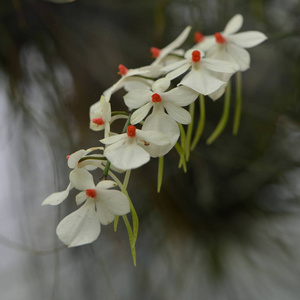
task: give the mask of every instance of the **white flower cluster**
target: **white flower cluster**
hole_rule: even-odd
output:
[[[191,135],[193,131],[189,124],[193,123],[192,108],[196,99],[207,96],[214,100],[220,98],[229,88],[229,81],[234,73],[247,70],[250,65],[250,56],[246,49],[255,46],[266,40],[266,36],[261,32],[251,31],[236,33],[241,27],[243,22],[243,17],[238,14],[230,20],[223,31],[210,36],[203,36],[200,32],[196,32],[194,36],[196,44],[186,51],[178,48],[185,42],[191,31],[191,27],[187,27],[175,40],[163,49],[150,48],[155,59],[152,64],[136,69],[127,69],[124,65],[119,65],[119,73],[121,77],[114,85],[105,91],[98,102],[90,107],[90,129],[97,131],[104,130],[104,137],[100,141],[106,148],[97,147],[86,150],[80,150],[69,156],[68,161],[69,167],[73,169],[70,173],[70,183],[65,191],[53,194],[44,200],[43,204],[56,205],[65,200],[73,187],[80,191],[76,198],[77,205],[83,204],[78,210],[67,216],[60,222],[57,228],[57,234],[61,241],[70,247],[77,246],[93,242],[98,236],[100,232],[100,224],[105,225],[115,220],[115,229],[117,224],[118,216],[122,215],[127,227],[133,253],[137,234],[138,222],[133,206],[127,194],[126,189],[131,169],[137,168],[147,163],[151,157],[162,157],[166,154],[175,146],[181,158],[181,166],[187,161],[190,148]],[[124,96],[124,100],[129,112],[112,112],[110,101],[113,94],[122,88],[127,92]],[[125,120],[125,124],[123,132],[119,134],[111,131],[111,123],[121,119]],[[103,170],[102,179],[96,186],[90,171],[97,169]],[[126,171],[125,182],[121,183],[113,172],[122,172]],[[133,229],[125,216],[132,211]],[[197,131],[200,135],[201,120]],[[188,125],[187,133],[182,125]],[[190,111],[185,110],[185,106],[190,106]],[[100,154],[90,154],[95,151],[100,151]],[[181,135],[181,146],[177,141]],[[107,180],[108,175],[115,181]],[[198,140],[197,136],[194,142]]]

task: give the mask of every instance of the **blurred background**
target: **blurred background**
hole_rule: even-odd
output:
[[[289,300],[300,299],[300,106],[299,98],[300,71],[300,2],[296,0],[250,0],[246,1],[178,0],[80,0],[65,4],[34,0],[5,0],[0,2],[1,23],[0,28],[0,152],[1,200],[0,223],[0,290],[2,300],[73,299],[144,299]],[[137,244],[137,267],[133,267],[127,233],[121,221],[117,232],[113,233],[113,225],[103,226],[101,236],[91,245],[68,249],[56,238],[55,229],[60,220],[75,209],[74,193],[59,207],[41,207],[42,201],[51,193],[66,189],[69,171],[65,156],[77,150],[97,146],[102,135],[89,129],[89,106],[99,99],[103,91],[119,79],[117,65],[123,64],[129,68],[136,68],[151,63],[150,47],[163,47],[172,41],[188,24],[208,35],[222,30],[229,19],[238,12],[244,15],[244,24],[241,31],[256,30],[263,32],[270,38],[261,45],[249,50],[251,57],[251,68],[243,74],[243,104],[240,130],[237,138],[231,135],[234,105],[232,100],[231,115],[226,130],[212,145],[206,146],[205,141],[217,124],[223,110],[223,99],[216,102],[206,99],[207,118],[204,133],[187,166],[187,175],[178,167],[178,155],[174,149],[165,158],[164,179],[161,194],[156,193],[157,158],[131,174],[129,191],[140,220],[140,229]],[[123,92],[118,92],[112,101],[113,109],[125,109],[122,103]],[[193,45],[192,35],[186,45]]]

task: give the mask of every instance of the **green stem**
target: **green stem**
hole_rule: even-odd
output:
[[[236,96],[235,111],[234,120],[233,131],[233,135],[237,135],[238,133],[240,122],[241,113],[242,103],[242,77],[241,72],[237,72],[236,77]]]
[[[201,135],[202,135],[205,123],[205,99],[204,95],[200,94],[199,99],[199,105],[200,103],[199,110],[199,119],[197,129],[191,146],[191,150],[194,150],[200,139]]]
[[[160,158],[159,156],[158,176],[157,189],[158,194],[159,193],[160,193],[161,188],[162,184],[163,176],[164,158],[162,155]]]
[[[186,165],[184,154],[184,151],[180,145],[181,144],[177,143],[175,145],[175,149],[176,149],[180,157],[180,159],[179,163],[178,168],[182,168],[180,167],[183,166],[183,169],[186,174],[187,170]]]
[[[224,106],[223,109],[223,113],[221,118],[217,126],[214,131],[208,139],[206,143],[209,145],[214,142],[223,131],[226,126],[228,120],[229,114],[230,103],[231,93],[231,85],[230,80],[227,85],[225,96]]]
[[[190,151],[191,140],[193,128],[194,122],[195,103],[195,102],[192,102],[189,107],[189,111],[191,116],[191,120],[190,124],[188,124],[187,132],[186,136],[185,149],[184,153],[185,152],[186,161],[189,161]]]

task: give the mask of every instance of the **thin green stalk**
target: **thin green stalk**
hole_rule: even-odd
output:
[[[180,167],[182,166],[185,173],[187,172],[187,169],[184,155],[184,151],[180,145],[181,144],[177,143],[175,145],[175,149],[176,149],[180,157],[180,159],[179,163],[178,168],[182,168]]]
[[[191,146],[191,150],[194,150],[199,141],[204,129],[205,121],[205,99],[204,95],[200,94],[199,99],[199,119],[197,129]]]
[[[195,102],[192,102],[189,107],[189,111],[191,116],[191,120],[190,124],[188,124],[187,132],[186,136],[185,149],[184,153],[185,152],[186,161],[190,160],[189,159],[190,154],[190,150],[191,140],[194,123],[194,118],[195,106]]]
[[[242,103],[242,77],[241,72],[237,72],[236,77],[236,96],[235,111],[233,129],[233,135],[237,135],[238,133],[240,122],[241,113]]]
[[[226,88],[224,104],[222,117],[221,118],[217,126],[214,131],[208,139],[206,143],[209,145],[214,142],[223,131],[228,121],[230,104],[231,92],[231,85],[230,81],[229,81]]]
[[[157,189],[157,191],[159,194],[161,189],[163,177],[164,159],[164,156],[160,156],[162,157],[159,157],[158,174]]]

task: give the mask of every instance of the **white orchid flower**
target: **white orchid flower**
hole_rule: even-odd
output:
[[[225,61],[229,61],[238,65],[240,71],[246,71],[250,66],[250,55],[245,48],[250,48],[255,46],[261,43],[268,38],[262,33],[257,31],[248,31],[240,33],[236,33],[241,27],[243,23],[243,18],[241,14],[237,14],[228,22],[223,32],[219,32],[215,33],[215,42],[214,44],[207,53],[207,57],[218,59]]]
[[[157,147],[162,149],[169,148],[170,141],[163,133],[155,131],[147,131],[136,129],[135,125],[129,125],[127,128],[127,132],[122,134],[116,135],[100,140],[103,144],[110,145],[105,149],[104,154],[111,163],[118,168],[124,170],[134,169],[139,167],[145,164],[150,160],[150,156],[152,157],[156,157],[160,154],[157,150]]]
[[[105,129],[106,134],[109,134],[110,129],[111,115],[111,108],[110,103],[106,100],[104,96],[101,96],[100,100],[92,105],[90,108],[90,129],[91,129],[95,131],[99,131]]]
[[[131,124],[136,124],[143,120],[148,114],[152,107],[161,107],[163,111],[165,109],[170,116],[177,122],[183,124],[189,124],[191,120],[190,113],[181,107],[186,106],[190,104],[197,98],[199,94],[193,90],[189,88],[183,86],[174,88],[169,91],[165,91],[170,87],[170,80],[167,78],[161,78],[154,82],[151,89],[139,89],[133,90],[126,94],[124,97],[125,104],[132,109],[138,109],[134,111],[131,117]]]
[[[110,190],[108,189],[118,186],[114,181],[108,180],[101,181],[95,186],[92,175],[86,169],[75,169],[70,174],[70,181],[73,186],[79,190],[83,190],[76,197],[76,203],[79,205],[85,202],[83,206],[76,211],[64,218],[57,227],[56,233],[61,241],[69,247],[79,246],[90,243],[96,240],[100,233],[101,229],[101,225],[107,225],[113,221],[115,215],[124,215],[130,212],[130,206],[127,197],[121,192],[117,190]]]
[[[203,95],[207,95],[212,93],[219,89],[221,86],[226,85],[226,82],[222,80],[217,76],[215,76],[215,73],[227,73],[231,74],[235,72],[236,68],[233,64],[227,62],[214,59],[206,58],[204,57],[204,53],[198,50],[190,49],[185,53],[185,59],[177,63],[167,66],[162,69],[166,72],[170,72],[165,76],[171,80],[189,71],[184,77],[179,84],[186,86]]]

